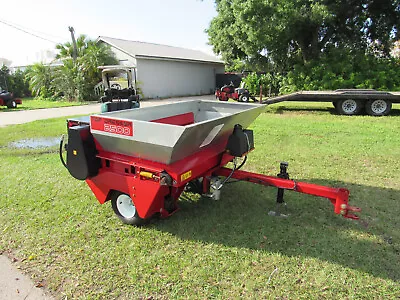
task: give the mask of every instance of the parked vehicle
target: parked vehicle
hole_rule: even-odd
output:
[[[102,81],[104,88],[104,95],[99,99],[102,103],[101,112],[108,112],[126,109],[136,108],[140,107],[139,96],[137,92],[136,79],[136,67],[127,67],[119,65],[115,65],[113,66],[101,66],[98,68],[102,70]]]
[[[272,104],[285,101],[300,101],[323,102],[332,102],[337,112],[343,115],[356,115],[365,110],[368,115],[375,116],[387,116],[391,111],[392,107],[392,103],[400,103],[400,92],[377,91],[372,89],[340,89],[333,91],[302,91],[280,96],[274,97],[262,102],[265,104]]]
[[[22,100],[14,97],[13,93],[8,91],[6,76],[1,76],[0,79],[0,106],[6,106],[9,108],[16,108],[18,104],[22,104]]]
[[[5,90],[2,90],[1,86],[0,88],[0,106],[6,106],[9,108],[17,108],[17,104],[22,104],[22,100],[18,98],[15,98],[12,93]]]
[[[236,88],[235,87],[232,81],[229,85],[225,85],[220,88],[221,89],[216,89],[215,94],[216,98],[217,98],[221,101],[227,101],[231,99],[241,102],[249,102],[250,100],[257,101],[252,95],[251,97],[249,90],[244,88],[242,85],[240,87]]]

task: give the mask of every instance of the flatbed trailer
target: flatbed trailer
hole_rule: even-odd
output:
[[[274,97],[261,102],[264,104],[273,104],[285,101],[299,101],[322,102],[332,102],[337,112],[344,115],[355,115],[361,113],[365,108],[365,112],[369,115],[376,116],[384,116],[389,114],[392,108],[392,103],[400,103],[400,92],[377,91],[372,89],[340,89],[333,91],[301,91],[285,95]]]

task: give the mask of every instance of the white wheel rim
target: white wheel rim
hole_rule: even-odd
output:
[[[346,113],[353,113],[355,112],[357,108],[357,104],[355,100],[348,99],[350,100],[345,100],[342,104],[342,110]]]
[[[116,199],[117,208],[120,214],[125,218],[130,218],[134,217],[136,213],[136,209],[133,203],[131,198],[127,195],[121,195]]]
[[[376,100],[372,102],[371,107],[372,112],[377,113],[375,114],[380,114],[385,112],[387,108],[387,103],[385,101],[381,100]]]

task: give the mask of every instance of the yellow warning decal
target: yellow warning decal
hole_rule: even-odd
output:
[[[181,181],[184,181],[188,179],[192,176],[192,171],[190,170],[181,175]]]

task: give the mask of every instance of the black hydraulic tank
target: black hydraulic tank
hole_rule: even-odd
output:
[[[88,178],[97,174],[100,167],[100,160],[96,156],[96,149],[94,139],[90,131],[89,125],[81,125],[77,126],[72,126],[68,128],[68,137],[67,160],[66,164],[69,171],[71,175],[75,178],[80,180],[84,180]]]

